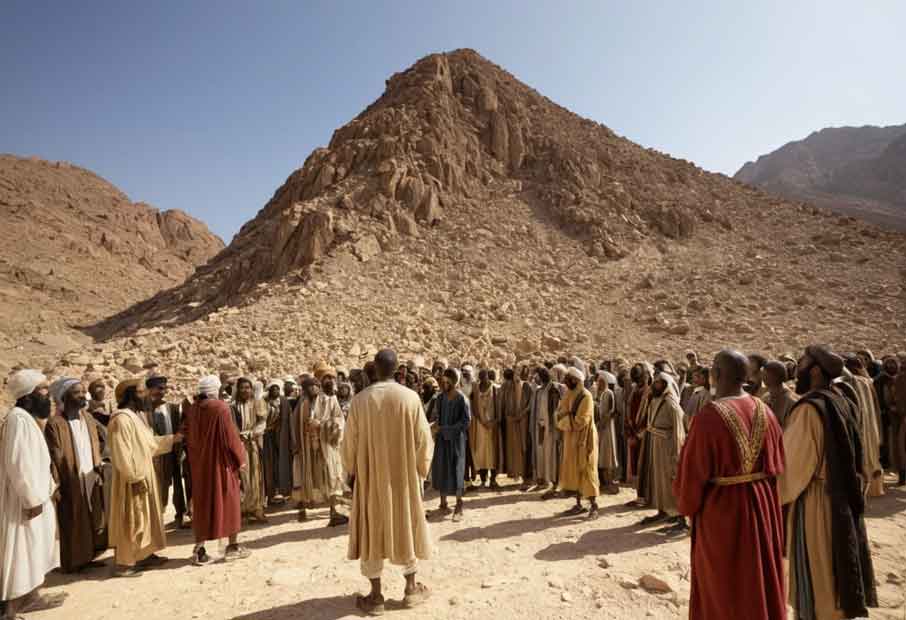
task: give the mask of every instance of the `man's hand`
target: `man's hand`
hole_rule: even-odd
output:
[[[40,505],[30,508],[23,509],[23,516],[25,521],[29,521],[35,518],[40,515],[43,511],[43,505]]]
[[[184,440],[184,435],[178,432],[173,435],[175,444],[181,444]]]

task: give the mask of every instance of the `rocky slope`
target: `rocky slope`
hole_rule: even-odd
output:
[[[759,157],[756,162],[747,162],[733,178],[789,198],[807,201],[842,213],[856,216],[878,224],[906,230],[906,124],[897,126],[880,127],[866,126],[822,129],[799,141],[790,142],[772,153]]]
[[[440,356],[498,363],[572,350],[593,358],[615,355],[677,355],[690,346],[708,353],[725,344],[778,353],[820,339],[841,346],[865,345],[884,350],[903,345],[906,266],[903,237],[802,204],[794,204],[633,143],[552,103],[473,51],[428,56],[388,81],[385,94],[334,135],[328,148],[316,149],[224,250],[186,282],[97,325],[94,332],[110,340],[67,356],[54,371],[118,376],[155,365],[185,383],[206,370],[253,371],[262,375],[296,373],[322,358],[354,366],[387,343],[409,356]],[[873,257],[886,250],[891,258],[882,264]]]
[[[224,244],[204,224],[179,211],[161,211],[142,203],[134,203],[113,185],[89,171],[70,164],[0,154],[0,327],[0,360],[79,342],[84,338],[75,328],[93,323],[154,294],[183,282],[195,269],[222,249]]]

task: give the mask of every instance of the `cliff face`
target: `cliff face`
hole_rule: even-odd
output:
[[[678,356],[688,347],[708,354],[725,345],[769,353],[793,352],[811,341],[888,350],[903,339],[904,317],[893,310],[906,302],[904,237],[806,205],[794,203],[637,145],[552,103],[473,51],[431,55],[388,80],[385,94],[334,134],[329,146],[315,150],[226,248],[185,282],[95,326],[95,334],[108,339],[90,356],[75,353],[60,360],[61,370],[116,375],[156,363],[178,381],[192,382],[203,369],[277,376],[299,372],[321,359],[357,366],[382,345],[395,346],[404,356],[441,357],[500,363],[573,351],[591,358],[613,355]],[[879,252],[892,256],[888,262],[876,261]]]
[[[821,129],[803,140],[792,142],[769,154],[759,157],[756,162],[747,162],[733,178],[789,198],[811,202],[820,206],[880,224],[906,230],[906,125],[883,127],[849,127]]]
[[[197,267],[223,249],[223,243],[200,222],[179,211],[160,211],[142,203],[133,203],[113,185],[89,171],[67,163],[2,155],[0,159],[0,287],[4,293],[0,302],[0,349],[15,346],[37,336],[91,323],[119,311],[162,290],[182,283]]]

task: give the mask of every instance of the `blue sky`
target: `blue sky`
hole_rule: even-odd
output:
[[[428,53],[472,47],[554,101],[641,144],[696,162],[706,169],[732,174],[746,161],[824,126],[906,123],[906,2],[894,0],[635,2],[580,1],[312,2],[90,1],[4,0],[0,5],[0,152],[72,161],[108,178],[134,200],[186,211],[203,220],[226,241],[266,203],[276,189],[307,155],[382,93],[385,79]]]

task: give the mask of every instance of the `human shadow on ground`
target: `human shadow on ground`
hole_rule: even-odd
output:
[[[547,517],[519,519],[500,522],[484,527],[471,527],[458,530],[445,535],[440,540],[460,542],[472,542],[477,540],[492,539],[490,540],[503,539],[528,533],[533,533],[555,528],[581,524],[585,522],[584,518],[562,517],[552,515]]]
[[[327,540],[348,534],[348,526],[327,527],[325,520],[323,525],[308,529],[297,529],[276,533],[253,539],[240,535],[240,541],[242,545],[251,549],[260,549],[287,543],[302,542],[312,540]]]
[[[361,615],[355,604],[355,595],[341,595],[327,597],[307,599],[295,603],[253,612],[232,618],[231,620],[296,620],[302,618],[306,620],[336,620],[353,615]]]
[[[45,585],[49,587],[57,587],[69,585],[76,582],[93,581],[124,581],[141,580],[141,577],[123,578],[117,577],[113,574],[116,569],[114,557],[102,559],[106,564],[102,567],[87,569],[73,573],[63,573],[59,571],[54,571],[47,575]],[[191,557],[176,558],[167,556],[169,560],[163,565],[141,571],[140,574],[151,573],[178,569],[191,564]]]
[[[893,488],[888,485],[885,489],[885,496],[868,498],[865,516],[871,518],[886,518],[898,513],[906,512],[906,491],[902,488]]]
[[[588,556],[627,552],[652,547],[682,539],[682,536],[669,536],[652,531],[640,531],[639,524],[634,524],[617,528],[597,530],[593,530],[585,533],[575,542],[554,543],[536,553],[534,557],[539,560],[546,561],[558,561],[579,559]]]

